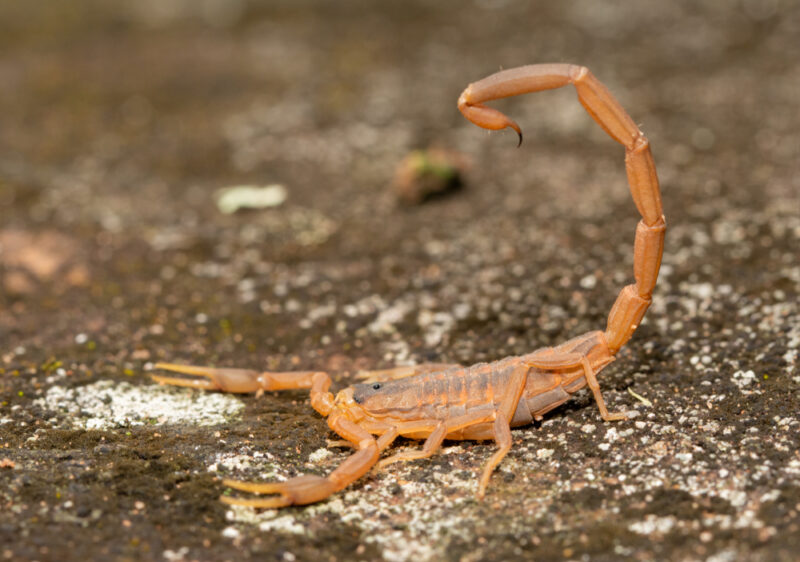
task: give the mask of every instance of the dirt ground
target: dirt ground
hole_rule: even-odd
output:
[[[789,0],[553,2],[510,0],[371,2],[175,0],[0,3],[0,560],[387,560],[796,560],[800,551],[800,260],[800,5]],[[647,319],[600,380],[609,408],[631,412],[631,420],[605,424],[587,391],[531,426],[513,431],[513,449],[493,476],[484,502],[474,498],[481,467],[494,449],[493,443],[449,442],[435,457],[374,471],[320,504],[276,510],[232,509],[218,501],[226,477],[264,481],[332,471],[349,453],[325,444],[334,437],[302,391],[244,397],[157,386],[147,376],[157,361],[275,369],[326,369],[342,389],[358,370],[433,361],[468,364],[519,354],[601,328],[620,288],[632,281],[632,240],[638,216],[626,186],[622,149],[597,128],[568,89],[496,103],[522,124],[526,140],[518,150],[514,133],[486,133],[463,120],[454,103],[465,85],[497,70],[537,62],[573,62],[588,66],[613,91],[650,139],[660,177],[668,228],[663,267]],[[400,204],[391,184],[397,165],[412,150],[434,147],[457,155],[463,174],[463,188],[418,205]],[[276,207],[223,214],[216,203],[220,188],[245,185],[283,185],[287,199]],[[400,440],[394,450],[420,445]]]

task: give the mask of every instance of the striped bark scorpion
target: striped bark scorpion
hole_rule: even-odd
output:
[[[426,458],[435,454],[445,440],[494,440],[498,448],[484,467],[476,495],[483,498],[492,473],[513,445],[510,428],[529,424],[563,403],[588,384],[604,421],[625,420],[626,413],[608,411],[596,375],[615,359],[615,355],[634,333],[650,304],[661,261],[665,228],[658,182],[648,140],[606,87],[585,67],[566,64],[537,64],[501,71],[469,85],[458,99],[458,109],[473,123],[488,130],[514,129],[522,142],[521,128],[504,114],[483,104],[488,101],[573,84],[583,107],[611,138],[624,146],[627,176],[633,199],[642,218],[636,229],[634,248],[634,283],[622,288],[610,312],[605,331],[591,331],[555,347],[540,349],[528,354],[470,366],[432,364],[370,372],[372,382],[384,376],[390,380],[356,384],[334,395],[328,390],[332,380],[326,372],[258,372],[253,370],[197,367],[159,362],[157,368],[202,378],[152,376],[159,383],[236,393],[309,388],[312,408],[327,419],[328,426],[356,450],[328,476],[304,475],[283,482],[259,483],[224,480],[226,487],[271,497],[246,498],[222,496],[224,503],[264,508],[316,503],[354,482],[377,464],[380,468],[394,462]],[[401,452],[379,461],[380,454],[399,436],[425,440],[420,450]]]

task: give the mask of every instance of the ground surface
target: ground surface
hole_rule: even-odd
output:
[[[0,560],[556,560],[792,560],[800,549],[800,262],[800,8],[787,0],[567,3],[506,1],[369,3],[152,0],[115,8],[104,2],[0,2]],[[636,414],[630,421],[605,424],[585,392],[530,428],[514,431],[514,448],[494,475],[485,502],[473,498],[480,467],[493,450],[492,444],[452,443],[434,458],[371,473],[324,503],[279,511],[226,508],[220,476],[264,480],[331,471],[348,452],[324,447],[332,435],[301,391],[244,398],[153,386],[146,374],[156,360],[277,369],[328,368],[342,388],[357,369],[427,361],[472,363],[527,352],[603,326],[616,293],[631,280],[632,242],[637,215],[625,185],[622,151],[585,114],[569,90],[498,103],[522,124],[527,141],[517,150],[513,133],[487,134],[464,121],[454,104],[464,85],[502,67],[561,61],[584,63],[614,91],[653,143],[669,228],[660,280],[646,321],[600,381],[609,405]],[[432,146],[460,153],[468,165],[463,190],[418,206],[398,206],[390,185],[395,166],[410,150]],[[275,183],[285,186],[288,199],[279,208],[223,215],[213,195],[227,185]]]

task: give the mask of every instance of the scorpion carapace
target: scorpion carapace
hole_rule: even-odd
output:
[[[637,227],[634,246],[634,283],[622,289],[609,315],[605,331],[592,331],[555,347],[472,367],[432,364],[377,371],[368,375],[372,382],[348,387],[335,396],[328,390],[332,381],[325,372],[261,372],[248,370],[195,367],[160,363],[156,367],[203,378],[152,376],[159,383],[239,393],[309,388],[312,406],[326,419],[330,428],[350,444],[356,451],[326,477],[302,476],[274,483],[223,482],[229,487],[270,497],[249,499],[223,496],[221,500],[229,504],[271,508],[317,502],[350,484],[376,465],[384,466],[393,462],[431,457],[446,439],[493,439],[498,447],[484,468],[476,494],[483,497],[492,472],[511,448],[511,427],[527,424],[570,398],[577,391],[588,384],[604,421],[625,419],[625,414],[608,412],[596,376],[630,338],[648,309],[660,266],[665,229],[658,182],[648,140],[606,88],[584,67],[565,64],[540,64],[502,71],[467,86],[457,103],[465,117],[480,127],[495,130],[511,127],[522,137],[520,127],[504,114],[483,104],[496,99],[573,84],[580,102],[598,125],[625,148],[625,162],[631,193],[642,218]],[[379,461],[380,454],[399,436],[426,440],[420,450],[399,453]]]

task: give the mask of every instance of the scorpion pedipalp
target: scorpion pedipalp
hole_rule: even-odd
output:
[[[156,363],[155,368],[203,378],[170,377],[159,375],[151,375],[152,379],[157,383],[211,390],[218,390],[235,393],[250,393],[258,390],[260,373],[254,370],[226,368],[215,368],[167,363]]]
[[[244,482],[232,480],[223,480],[223,485],[238,490],[258,494],[273,494],[278,497],[249,499],[237,498],[225,495],[220,498],[222,502],[231,505],[237,505],[261,508],[277,508],[292,505],[303,505],[316,502],[328,496],[336,490],[336,484],[327,478],[314,475],[302,475],[283,482],[259,483]]]

